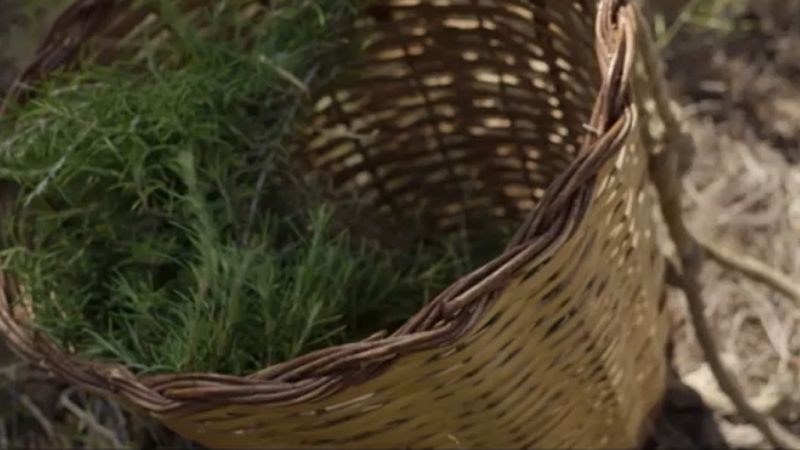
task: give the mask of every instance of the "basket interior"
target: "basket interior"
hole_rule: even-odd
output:
[[[539,202],[550,182],[567,167],[580,146],[600,84],[593,37],[595,6],[590,0],[375,0],[354,26],[356,37],[366,44],[362,57],[330,91],[312,93],[317,110],[299,146],[303,165],[329,180],[334,196],[357,196],[371,211],[394,221],[421,217],[436,232],[501,222],[514,227]],[[27,82],[71,62],[79,52],[101,63],[110,63],[118,58],[144,55],[170,36],[156,15],[142,7],[142,1],[110,2],[78,2],[57,21],[38,58],[22,77]],[[262,1],[242,1],[242,18],[263,14],[267,5]],[[178,5],[193,16],[208,3],[198,0],[183,0]]]
[[[358,73],[332,92],[320,94],[306,149],[312,168],[331,176],[338,195],[355,192],[381,214],[396,218],[421,212],[437,230],[450,230],[487,220],[514,223],[535,207],[554,177],[566,169],[581,143],[599,85],[593,42],[593,8],[587,1],[453,0],[446,1],[382,0],[356,26],[367,39],[366,57],[353,72]]]

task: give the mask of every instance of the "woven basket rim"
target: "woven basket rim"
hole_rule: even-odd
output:
[[[61,351],[54,344],[38,333],[32,334],[13,317],[8,298],[15,290],[14,283],[0,271],[0,330],[15,351],[28,360],[74,383],[103,395],[110,395],[152,413],[163,414],[193,410],[216,403],[291,403],[326,396],[379,375],[401,357],[455,341],[475,324],[513,273],[533,259],[545,258],[570,235],[590,204],[598,170],[622,148],[635,126],[636,118],[631,85],[637,27],[637,6],[628,0],[598,0],[595,21],[595,53],[601,72],[601,83],[582,147],[568,168],[549,185],[541,201],[525,219],[505,250],[490,262],[455,281],[391,334],[379,333],[364,340],[321,349],[249,374],[239,376],[208,373],[177,373],[138,377],[119,364],[93,362]],[[100,25],[104,17],[125,0],[75,0],[55,21],[39,46],[32,61],[20,74],[0,108],[1,115],[12,101],[24,97],[23,86],[57,68],[74,56],[80,46]]]

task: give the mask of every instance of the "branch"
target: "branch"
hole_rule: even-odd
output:
[[[79,419],[88,427],[91,432],[102,438],[107,442],[112,444],[116,448],[123,448],[124,446],[115,433],[110,429],[101,424],[94,416],[84,411],[69,398],[73,390],[68,388],[60,397],[59,401],[62,406]]]
[[[758,428],[775,448],[800,449],[800,439],[772,418],[755,410],[744,396],[734,378],[728,373],[721,359],[706,317],[701,285],[698,280],[698,274],[703,262],[703,246],[689,232],[683,219],[681,199],[682,189],[679,179],[681,171],[696,152],[693,140],[683,133],[669,103],[663,71],[646,20],[639,14],[640,31],[638,44],[646,76],[654,93],[658,113],[665,125],[665,147],[662,152],[651,156],[649,160],[651,179],[659,194],[661,211],[680,259],[681,273],[670,264],[668,274],[672,282],[685,292],[695,333],[708,363],[721,389],[733,402],[741,416]]]
[[[754,280],[763,284],[791,298],[800,306],[800,286],[795,283],[786,275],[766,264],[754,258],[741,254],[735,253],[724,246],[710,241],[698,240],[698,244],[701,246],[708,256],[724,267],[733,270],[738,271]]]
[[[777,448],[794,449],[800,449],[800,439],[774,419],[756,410],[744,396],[738,384],[725,367],[721,359],[709,325],[704,313],[704,304],[701,292],[701,287],[697,279],[697,268],[692,268],[679,275],[674,267],[670,266],[670,278],[686,295],[692,323],[698,341],[705,355],[707,361],[721,389],[730,399],[741,416],[756,427],[762,432],[769,442]],[[699,254],[696,259],[699,264],[702,258]],[[695,264],[689,263],[690,267]]]

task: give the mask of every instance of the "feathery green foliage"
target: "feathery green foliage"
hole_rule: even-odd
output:
[[[404,251],[386,249],[337,225],[337,205],[323,201],[319,186],[300,180],[290,162],[291,143],[309,109],[307,95],[299,84],[316,90],[337,76],[342,59],[355,58],[358,47],[346,39],[346,29],[361,5],[358,1],[274,1],[269,14],[243,32],[228,33],[239,26],[233,7],[214,9],[211,35],[200,37],[175,14],[169,14],[171,1],[160,2],[164,18],[178,36],[170,50],[182,56],[178,65],[158,65],[154,57],[143,66],[86,67],[51,79],[30,102],[19,107],[1,123],[4,139],[0,145],[0,179],[20,187],[3,221],[2,265],[17,278],[34,303],[37,326],[61,345],[88,357],[120,362],[141,373],[172,371],[211,371],[240,374],[297,356],[307,351],[361,337],[399,323],[464,270],[464,254],[447,243]],[[214,38],[226,30],[226,39]]]

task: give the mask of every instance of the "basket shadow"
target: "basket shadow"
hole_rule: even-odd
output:
[[[643,446],[641,450],[691,449],[731,449],[718,427],[717,423],[714,419],[714,411],[707,406],[696,391],[682,382],[675,373],[670,373],[670,380],[662,408],[652,427],[651,434]]]

